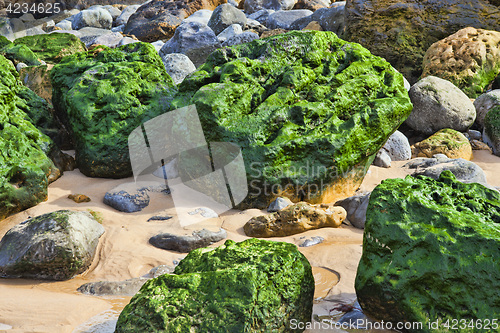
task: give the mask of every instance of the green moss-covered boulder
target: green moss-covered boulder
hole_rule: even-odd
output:
[[[424,157],[431,158],[437,154],[443,154],[452,159],[462,158],[470,161],[473,157],[472,147],[470,142],[465,135],[460,132],[453,129],[446,128],[440,130],[431,136],[424,140],[414,144],[412,147],[412,155],[415,157]]]
[[[359,44],[342,41],[333,32],[295,31],[236,46],[223,48],[212,53],[205,64],[181,83],[173,104],[174,108],[195,103],[208,142],[233,142],[242,148],[249,186],[249,194],[241,207],[266,207],[277,196],[286,196],[295,201],[331,202],[350,195],[357,189],[376,153],[389,137],[408,116],[412,108],[401,74],[394,70],[384,59],[374,56]]]
[[[411,332],[485,332],[476,323],[489,319],[489,332],[500,332],[500,327],[490,325],[500,315],[500,193],[476,183],[466,184],[457,181],[450,171],[443,171],[438,180],[420,176],[385,180],[371,193],[364,232],[363,253],[358,268],[355,285],[357,296],[364,311],[378,320],[396,322],[423,323],[423,328],[406,331]],[[453,320],[468,323],[459,330],[447,330],[443,324],[447,324],[452,327]],[[474,325],[468,326],[472,320]]]
[[[118,178],[130,176],[132,172],[129,156],[128,137],[133,130],[144,122],[161,114],[169,109],[169,96],[175,92],[174,84],[153,46],[146,43],[133,43],[114,49],[105,47],[64,57],[51,71],[53,90],[52,100],[57,114],[71,133],[75,146],[77,163],[82,173],[91,177],[101,177]]]
[[[485,140],[492,149],[495,155],[500,156],[500,106],[496,106],[488,111],[485,118],[484,123],[484,128],[483,135],[485,138]]]
[[[417,82],[422,72],[422,65],[425,52],[434,43],[466,27],[470,27],[500,31],[500,11],[487,0],[351,0],[346,3],[345,21],[346,29],[345,39],[362,44],[374,54],[383,57],[405,76],[411,84]]]
[[[50,34],[42,34],[24,37],[16,39],[13,43],[16,45],[23,45],[29,48],[39,59],[43,60],[47,63],[56,64],[65,56],[80,52],[86,51],[85,45],[79,38],[72,34],[66,33],[52,33]]]
[[[293,330],[289,323],[294,319],[298,322],[309,322],[311,318],[314,289],[314,280],[309,262],[297,249],[295,245],[281,242],[273,242],[256,239],[250,239],[239,243],[229,240],[216,249],[204,248],[192,251],[179,264],[172,275],[163,275],[146,283],[121,313],[117,325],[116,332],[222,332],[300,332],[304,330]]]
[[[71,278],[75,275],[84,272],[92,263],[100,237],[105,231],[103,226],[94,219],[90,213],[65,210],[60,210],[29,219],[11,228],[0,241],[0,277],[58,280],[66,280]]]
[[[11,42],[6,38],[4,36],[0,36],[0,55],[2,55],[13,62],[15,66],[16,65],[21,62],[29,66],[33,66],[40,65],[41,63],[36,55],[27,46],[23,45],[17,45]]]
[[[40,101],[38,96],[23,95],[24,87],[17,79],[17,73],[11,62],[4,57],[0,55],[0,220],[12,214],[35,205],[47,198],[47,188],[49,181],[53,181],[60,175],[59,171],[48,157],[56,149],[50,138],[45,135],[36,127],[32,123],[30,117],[23,111],[31,111],[36,112],[36,104]]]

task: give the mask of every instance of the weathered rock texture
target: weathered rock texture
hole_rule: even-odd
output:
[[[62,280],[71,279],[74,275],[84,272],[92,263],[100,237],[104,232],[104,228],[88,212],[74,212],[66,210],[62,210],[35,217],[15,226],[7,232],[0,242],[0,276],[5,277]]]
[[[113,50],[103,46],[92,51],[79,53],[66,57],[52,69],[51,74],[54,89],[53,102],[56,112],[71,132],[75,145],[77,164],[83,174],[92,177],[104,177],[117,178],[130,176],[132,172],[129,158],[128,137],[131,132],[142,123],[164,112],[168,105],[164,103],[174,85],[154,47],[146,43],[132,43]]]
[[[500,10],[484,0],[348,0],[346,6],[346,38],[351,41],[358,42],[366,47],[374,54],[385,58],[413,84],[417,81],[421,74],[424,54],[432,44],[466,27],[500,31]]]
[[[172,275],[163,275],[146,283],[121,313],[117,323],[116,333],[161,331],[172,332],[302,332],[302,330],[291,328],[290,321],[310,322],[314,292],[314,281],[310,264],[293,244],[255,239],[250,239],[240,243],[229,240],[222,246],[215,249],[202,248],[192,251],[179,264]]]
[[[420,176],[386,180],[372,192],[367,213],[362,256],[358,268],[355,285],[357,297],[364,312],[378,320],[397,322],[422,322],[422,329],[407,330],[407,332],[437,332],[428,326],[437,320],[442,324],[449,320],[463,320],[477,322],[486,318],[497,318],[500,308],[497,295],[500,288],[499,271],[500,241],[500,193],[478,184],[465,184],[457,182],[451,172],[446,171],[436,180]],[[466,327],[459,332],[480,332],[477,328]],[[498,332],[498,328],[491,331]]]
[[[293,201],[330,202],[353,194],[363,178],[376,153],[410,112],[412,107],[403,84],[403,77],[384,60],[372,55],[358,44],[345,42],[331,32],[294,32],[252,41],[251,43],[220,49],[211,54],[206,63],[179,84],[179,92],[171,104],[175,107],[196,104],[207,142],[233,142],[242,148],[249,184],[249,194],[242,206],[266,208],[272,200],[279,196],[291,197]]]
[[[292,235],[304,232],[304,231],[316,229],[324,227],[338,227],[345,219],[347,214],[345,208],[336,206],[314,207],[304,202],[300,202],[289,206],[279,211],[270,214],[253,217],[243,227],[246,235],[250,237],[280,237]]]
[[[448,80],[464,91],[470,98],[475,98],[487,90],[498,75],[500,75],[500,31],[492,31],[467,27],[431,45],[425,54],[423,61],[423,68],[422,77],[433,75]]]
[[[437,154],[443,154],[452,159],[461,158],[467,160],[471,160],[473,156],[471,144],[467,138],[460,132],[450,129],[444,129],[439,131],[430,137],[422,141],[415,144],[412,148],[414,157],[426,157],[430,158]]]
[[[35,116],[46,111],[46,103],[18,81],[16,70],[10,61],[0,55],[0,220],[10,215],[35,205],[47,199],[47,187],[49,182],[59,178],[60,172],[48,156],[53,154],[57,150],[52,141],[37,128],[33,124],[30,114]]]
[[[140,40],[146,42],[153,42],[162,39],[167,39],[173,36],[176,28],[181,24],[182,20],[197,11],[203,9],[213,10],[222,3],[226,3],[226,0],[197,0],[193,1],[181,0],[170,1],[160,0],[153,0],[138,8],[136,12],[130,17],[123,31],[126,34],[134,35]]]

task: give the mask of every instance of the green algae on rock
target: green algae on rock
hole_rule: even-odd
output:
[[[311,267],[308,261],[293,244],[255,239],[249,239],[238,244],[229,239],[224,245],[214,249],[204,248],[191,251],[179,264],[175,269],[174,274],[167,274],[148,281],[134,297],[121,313],[117,323],[116,332],[242,332],[300,332],[304,330],[292,329],[290,323],[294,318],[298,322],[309,322],[311,318],[314,292],[314,281]]]
[[[495,155],[500,156],[500,106],[496,106],[487,112],[484,122],[484,133],[485,139],[491,147]]]
[[[395,322],[421,322],[424,328],[406,331],[411,332],[435,332],[428,325],[437,321],[441,325],[452,320],[463,320],[467,322],[490,319],[490,332],[500,332],[499,328],[491,327],[491,319],[498,318],[500,311],[500,279],[500,193],[476,183],[466,184],[457,181],[451,171],[443,171],[438,180],[421,176],[384,180],[371,194],[367,214],[363,245],[363,253],[358,268],[355,286],[358,299],[364,311],[369,315],[379,320]],[[468,325],[462,332],[483,332],[478,325],[471,329]],[[449,332],[440,325],[438,332]]]
[[[13,62],[15,66],[16,65],[21,62],[29,66],[33,66],[42,65],[38,58],[27,46],[23,45],[17,45],[11,42],[6,38],[4,36],[0,36],[0,55],[2,55]]]
[[[17,73],[11,62],[4,57],[0,55],[0,220],[10,215],[35,205],[47,198],[47,188],[49,181],[53,181],[61,174],[48,157],[56,149],[51,140],[32,124],[30,117],[24,112],[36,109],[36,104],[41,101],[32,100],[29,96],[25,98],[20,97],[25,88],[17,79]]]
[[[169,109],[169,97],[176,92],[175,86],[153,46],[146,43],[133,43],[114,49],[105,47],[64,57],[50,72],[53,86],[53,103],[57,114],[71,133],[75,144],[76,160],[81,172],[87,176],[96,177],[122,178],[132,175],[128,146],[128,137],[133,130],[144,122],[157,116]]]
[[[40,59],[51,64],[56,64],[65,56],[80,52],[86,51],[85,45],[79,38],[72,34],[66,33],[52,33],[50,34],[41,34],[19,38],[14,41],[14,45],[23,45],[27,47]]]
[[[32,218],[17,225],[10,229],[0,241],[0,277],[27,278],[57,280],[66,280],[71,278],[75,275],[84,272],[92,263],[100,237],[105,232],[104,227],[95,220],[90,213],[65,210],[60,210]]]
[[[443,154],[452,159],[461,158],[470,161],[473,157],[472,147],[470,142],[462,133],[452,129],[446,128],[447,129],[442,129],[426,139],[417,143],[412,146],[412,155],[416,157],[424,157],[431,158],[437,154]]]
[[[389,63],[357,44],[344,41],[331,32],[299,32],[295,31],[236,46],[223,48],[212,53],[206,62],[179,85],[179,91],[172,103],[175,108],[192,104],[196,105],[206,137],[209,142],[217,141],[232,142],[241,147],[249,182],[249,195],[240,207],[265,207],[278,196],[286,196],[295,201],[332,202],[350,195],[357,189],[375,155],[389,137],[410,114],[412,107],[400,73],[394,70]]]

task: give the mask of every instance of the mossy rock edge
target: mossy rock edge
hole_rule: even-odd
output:
[[[229,240],[224,245],[217,248],[203,248],[192,251],[179,263],[173,274],[166,274],[147,282],[124,309],[118,320],[116,332],[242,332],[303,332],[290,328],[290,321],[307,322],[311,320],[314,291],[314,280],[310,264],[293,244],[255,239],[250,239],[239,243]]]

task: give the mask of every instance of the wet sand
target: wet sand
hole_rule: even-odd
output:
[[[194,230],[204,227],[216,229],[221,226],[228,231],[228,239],[239,241],[249,238],[243,233],[243,225],[252,217],[265,212],[255,209],[243,211],[232,210],[200,224],[181,227],[176,218],[164,221],[146,221],[154,215],[175,213],[169,197],[161,193],[155,193],[151,197],[151,204],[140,213],[121,213],[103,204],[102,200],[106,192],[121,184],[134,182],[132,178],[119,180],[87,178],[76,170],[65,172],[64,176],[49,186],[49,196],[47,201],[0,222],[0,238],[12,227],[30,217],[62,209],[86,211],[90,209],[101,213],[106,233],[102,236],[94,262],[88,271],[68,281],[55,282],[14,279],[0,279],[0,332],[97,332],[101,333],[112,332],[114,323],[121,310],[129,301],[131,297],[98,297],[83,295],[75,290],[81,285],[93,281],[119,281],[147,274],[151,268],[164,264],[170,265],[183,258],[185,254],[158,249],[148,243],[149,237],[164,232],[189,234]],[[352,303],[355,298],[354,282],[358,262],[361,256],[363,231],[343,224],[340,228],[325,228],[287,237],[272,238],[272,240],[289,242],[299,245],[307,238],[321,236],[326,240],[322,243],[311,247],[299,247],[300,251],[307,257],[313,267],[316,284],[314,315],[320,316],[340,314],[329,310],[341,303]],[[405,162],[392,162],[391,168],[385,169],[372,166],[360,189],[369,192],[383,179],[407,176],[408,171],[401,167]],[[474,161],[486,172],[488,181],[492,186],[500,186],[500,159],[486,151],[474,151]],[[68,194],[85,194],[91,198],[91,202],[78,204],[67,198]],[[336,332],[336,330],[309,330],[308,332]],[[223,240],[211,246],[222,245]]]

